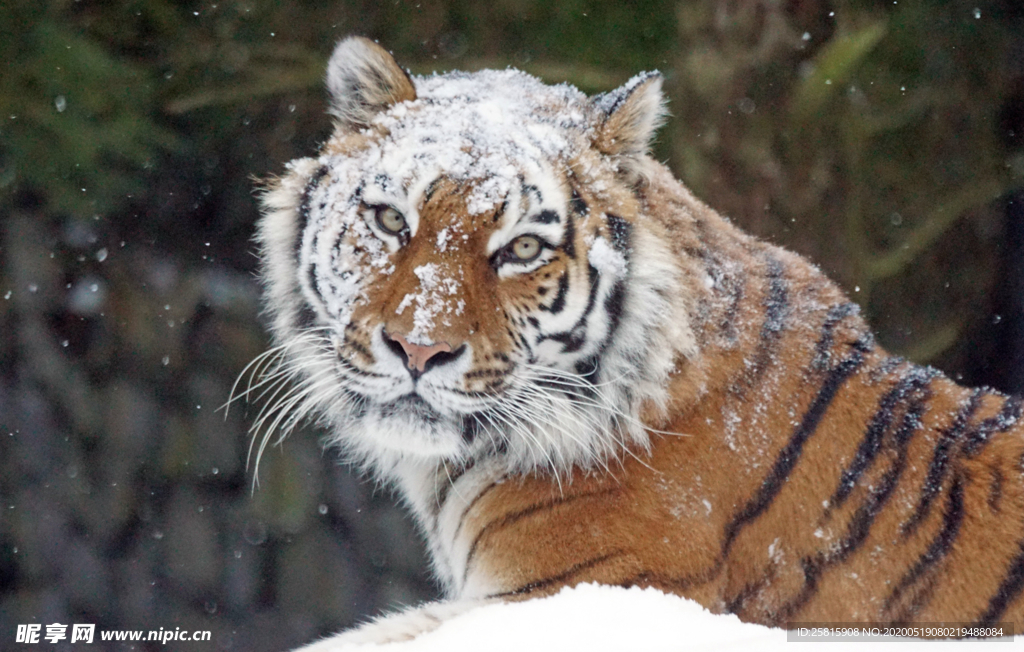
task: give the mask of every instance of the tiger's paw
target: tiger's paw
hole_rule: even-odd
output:
[[[340,652],[364,645],[376,645],[407,641],[434,630],[446,621],[474,608],[494,602],[496,600],[462,600],[447,602],[436,602],[381,617],[355,628],[296,650],[295,652]]]

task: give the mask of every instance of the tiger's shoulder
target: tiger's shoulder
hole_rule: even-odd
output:
[[[645,207],[637,228],[650,224],[670,247],[680,269],[693,345],[668,375],[668,411],[644,415],[652,436],[649,456],[624,457],[620,467],[607,473],[575,472],[568,489],[537,476],[489,484],[458,510],[458,532],[471,532],[464,544],[464,585],[471,593],[512,599],[543,594],[580,581],[658,588],[690,597],[714,611],[733,613],[748,621],[784,627],[794,622],[965,623],[986,627],[1003,624],[1024,632],[1024,426],[1021,399],[986,388],[964,388],[933,368],[916,365],[881,348],[854,303],[810,261],[749,236],[695,198],[665,168],[651,161],[644,171],[647,182],[638,192]],[[532,552],[508,555],[509,547]],[[527,547],[542,539],[552,545]]]
[[[650,161],[645,171],[644,216],[669,241],[683,276],[694,349],[679,361],[669,378],[670,407],[665,418],[647,415],[654,432],[649,458],[624,460],[620,471],[599,477],[583,472],[569,492],[535,478],[508,486],[496,485],[461,516],[477,522],[470,558],[485,567],[488,544],[506,528],[525,541],[542,535],[559,541],[531,568],[504,565],[506,596],[536,595],[581,580],[629,586],[652,586],[691,597],[713,610],[737,614],[745,620],[782,627],[794,622],[956,622],[988,627],[1003,622],[1024,632],[1024,400],[991,389],[962,387],[937,370],[889,353],[877,343],[857,304],[807,259],[747,235],[697,199],[661,165]],[[604,545],[564,532],[581,524]]]

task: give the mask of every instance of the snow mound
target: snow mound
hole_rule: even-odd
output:
[[[357,646],[358,650],[388,652],[456,652],[465,651],[510,652],[585,651],[590,652],[663,651],[713,652],[733,650],[751,650],[773,652],[796,652],[823,649],[829,652],[849,652],[855,650],[875,652],[908,652],[918,648],[914,639],[898,642],[827,642],[804,644],[787,641],[787,631],[741,622],[735,615],[714,615],[695,602],[655,590],[583,584],[563,590],[554,596],[515,603],[491,604],[477,608],[450,619],[435,630],[410,641],[380,645]],[[987,644],[980,642],[924,642],[925,649],[963,652]]]

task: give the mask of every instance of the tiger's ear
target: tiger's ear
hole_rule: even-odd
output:
[[[638,158],[646,154],[654,133],[661,125],[665,116],[665,102],[661,91],[663,78],[658,71],[639,74],[617,89],[594,97],[591,102],[597,113],[596,135],[594,141],[595,147],[603,153],[628,160]]]
[[[329,112],[338,118],[342,126],[349,129],[366,127],[376,114],[402,101],[412,101],[416,99],[416,91],[409,74],[399,66],[391,54],[375,42],[363,37],[349,37],[339,42],[332,55],[327,67],[326,82],[331,98]]]

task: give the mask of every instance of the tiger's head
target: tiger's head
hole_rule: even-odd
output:
[[[659,74],[641,74],[613,92],[589,98],[569,85],[548,86],[515,69],[411,78],[381,46],[362,38],[348,38],[337,45],[326,74],[337,128],[317,157],[294,160],[263,196],[264,214],[258,232],[268,307],[277,344],[266,380],[295,380],[289,391],[277,392],[267,424],[287,430],[305,415],[319,415],[348,452],[384,474],[401,463],[467,463],[491,455],[517,470],[587,466],[649,441],[639,416],[642,406],[664,407],[666,378],[692,338],[678,300],[678,273],[664,239],[646,222],[639,188],[649,141],[663,114]]]

